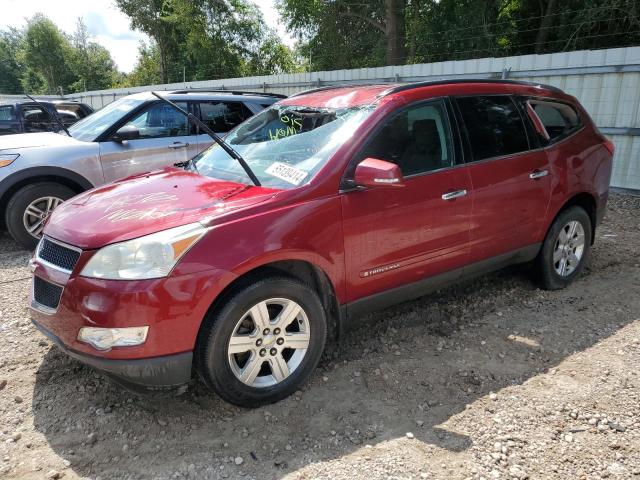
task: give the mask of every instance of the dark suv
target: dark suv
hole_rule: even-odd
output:
[[[154,387],[187,383],[195,372],[227,401],[251,407],[275,401],[297,390],[318,364],[327,337],[336,335],[364,313],[416,297],[455,281],[516,263],[531,261],[542,288],[561,289],[576,279],[585,265],[607,202],[613,150],[576,99],[552,87],[503,81],[476,80],[399,85],[377,85],[323,89],[283,99],[230,132],[223,143],[196,157],[185,170],[170,168],[99,187],[62,205],[51,216],[33,260],[32,315],[37,326],[71,356],[135,384]]]
[[[0,135],[41,132],[56,132],[61,130],[60,125],[54,118],[56,114],[65,127],[69,127],[81,119],[93,113],[93,109],[88,105],[76,101],[64,100],[43,101],[33,102],[28,100],[5,103],[0,103]]]

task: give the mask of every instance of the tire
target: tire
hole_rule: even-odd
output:
[[[548,232],[540,252],[536,260],[536,266],[542,287],[548,290],[555,290],[564,288],[574,281],[580,274],[588,261],[591,249],[592,229],[591,219],[584,209],[574,205],[561,212],[554,221]],[[562,247],[564,243],[566,250],[563,254]],[[567,237],[573,232],[573,238]],[[563,231],[565,236],[560,238]],[[575,226],[575,230],[571,229]]]
[[[307,285],[295,279],[281,276],[270,276],[246,284],[228,297],[221,306],[208,315],[200,332],[195,361],[196,367],[205,384],[226,401],[239,406],[252,408],[276,402],[294,393],[308,379],[320,360],[326,342],[327,332],[326,314],[317,293]],[[300,306],[300,314],[280,316],[288,308],[288,312],[296,312]],[[286,323],[285,317],[293,320],[277,333],[278,326]],[[269,325],[269,334],[265,335],[265,330],[258,327],[259,322],[262,326]],[[239,353],[229,353],[232,342]],[[308,334],[306,349],[301,346]],[[274,323],[279,319],[284,319],[282,324]],[[287,368],[282,368],[283,359]],[[299,345],[293,349],[288,346]]]
[[[51,212],[58,204],[76,195],[74,191],[63,185],[51,182],[41,182],[24,186],[11,197],[7,205],[5,215],[5,222],[9,233],[20,246],[29,250],[33,250],[37,244],[41,235],[42,227]],[[26,215],[27,208],[35,202],[36,209],[41,211],[44,216],[39,225],[34,215]],[[32,235],[24,223],[32,221],[34,229]],[[47,211],[47,198],[57,199],[50,203],[51,208]],[[38,202],[39,198],[44,200]]]

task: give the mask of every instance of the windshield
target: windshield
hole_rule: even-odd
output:
[[[76,140],[91,142],[124,116],[143,103],[143,100],[128,98],[122,98],[111,103],[100,110],[88,116],[68,128],[70,133]]]
[[[340,146],[351,137],[356,129],[373,110],[372,106],[337,109],[315,109],[297,106],[275,105],[246,121],[227,135],[225,139],[246,161],[260,181],[263,186],[282,189],[290,189],[306,183],[322,168]],[[249,184],[250,180],[238,162],[230,157],[219,145],[215,144],[212,147],[195,157],[193,162],[199,174],[216,178]]]

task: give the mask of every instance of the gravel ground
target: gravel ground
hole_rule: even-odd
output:
[[[196,383],[185,392],[139,397],[120,388],[100,374],[64,356],[31,326],[26,307],[29,271],[26,266],[29,256],[3,236],[0,243],[0,478],[80,478],[103,479],[126,478],[359,479],[640,478],[640,198],[613,195],[605,222],[598,231],[590,270],[565,291],[549,292],[536,289],[526,266],[515,267],[377,314],[364,328],[353,332],[325,358],[310,383],[293,397],[265,408],[245,410],[227,405]]]

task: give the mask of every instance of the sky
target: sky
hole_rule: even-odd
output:
[[[39,12],[47,16],[63,31],[70,34],[75,31],[77,18],[82,17],[87,27],[92,40],[106,47],[120,70],[128,73],[132,70],[136,63],[139,41],[148,39],[145,34],[131,29],[128,17],[119,11],[112,0],[0,0],[0,29],[4,29],[9,26],[20,28],[24,26],[27,19]],[[255,0],[262,10],[267,24],[278,31],[284,42],[289,45],[293,45],[293,39],[286,34],[283,26],[279,22],[279,16],[274,6],[275,0]]]

